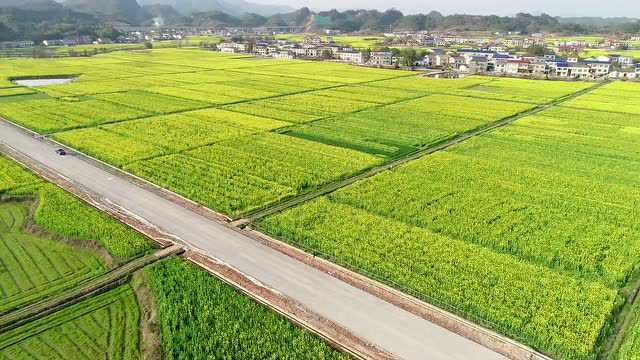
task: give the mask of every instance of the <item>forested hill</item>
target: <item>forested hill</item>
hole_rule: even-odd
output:
[[[589,18],[563,19],[544,14],[540,15],[520,14],[511,17],[468,15],[443,15],[434,11],[424,14],[406,15],[394,9],[385,11],[369,10],[358,10],[314,12],[305,7],[292,12],[267,16],[246,12],[237,16],[221,11],[198,11],[185,15],[169,5],[150,5],[140,6],[136,0],[70,0],[60,3],[50,0],[0,0],[0,41],[24,39],[39,40],[64,37],[68,35],[96,34],[99,28],[109,28],[109,24],[127,23],[133,25],[149,25],[158,22],[169,26],[176,25],[205,27],[221,25],[249,27],[268,26],[299,26],[308,31],[338,30],[346,33],[355,32],[377,33],[395,31],[474,31],[534,33],[549,32],[570,34],[615,33],[640,33],[640,20],[627,18],[610,21],[606,19]]]

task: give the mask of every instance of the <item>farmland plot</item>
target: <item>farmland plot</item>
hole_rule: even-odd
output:
[[[464,88],[451,91],[451,93],[463,96],[470,96],[491,99],[523,102],[537,104],[543,104],[587,88],[593,85],[585,82],[547,81],[536,81],[520,79],[501,78],[499,79],[494,79],[488,82]]]
[[[288,123],[243,114],[239,114],[217,109],[208,109],[196,111],[148,118],[120,123],[102,127],[106,130],[129,138],[132,143],[146,143],[175,152],[198,147],[229,139],[243,137],[259,132],[270,130],[289,125]]]
[[[597,110],[613,112],[617,112],[640,115],[640,85],[636,83],[628,83],[616,82],[604,86],[584,96],[579,97],[562,105],[572,107],[593,110]]]
[[[171,155],[130,164],[125,169],[188,197],[216,210],[235,216],[267,205],[316,187],[326,182],[346,176],[379,163],[381,159],[376,157],[348,150],[281,135],[265,133],[201,148],[181,154]]]
[[[381,104],[389,104],[413,98],[417,98],[425,95],[428,93],[408,90],[386,89],[382,91],[378,87],[363,85],[350,85],[346,86],[336,87],[331,89],[314,92],[314,94],[319,95],[343,99],[363,101]]]
[[[87,251],[82,251],[57,242],[26,234],[24,229],[28,216],[29,206],[25,203],[0,203],[0,257],[3,265],[0,271],[0,314],[7,312],[23,304],[38,300],[103,273],[107,269],[98,258]]]
[[[87,154],[120,167],[137,160],[164,155],[169,151],[150,143],[136,142],[131,138],[117,133],[104,130],[100,128],[89,128],[59,133],[53,136],[54,139],[66,144]]]
[[[58,312],[4,333],[0,335],[0,359],[25,360],[58,358],[74,360],[87,359],[141,359],[139,347],[139,311],[135,297],[130,287],[126,285],[70,306]]]
[[[266,75],[290,77],[293,82],[295,78],[317,80],[342,84],[359,83],[386,79],[403,76],[412,74],[409,72],[391,72],[387,70],[373,69],[367,69],[345,64],[341,64],[324,62],[308,62],[290,63],[288,62],[281,65],[276,65],[265,67],[238,69],[238,71]]]
[[[353,185],[326,197],[263,220],[261,228],[292,243],[315,251],[339,262],[364,270],[436,304],[442,304],[472,319],[480,316],[489,326],[561,359],[592,359],[599,352],[623,298],[617,293],[639,269],[640,249],[639,207],[637,165],[640,160],[640,116],[557,107],[520,120],[509,126],[472,139],[464,143]],[[618,99],[622,106],[631,102]]]
[[[250,131],[231,126],[226,126],[217,122],[201,120],[184,114],[174,114],[159,117],[149,118],[126,122],[103,127],[107,131],[118,134],[128,139],[133,144],[148,144],[167,149],[167,152],[174,152],[213,143],[221,140],[250,134]]]
[[[303,113],[320,117],[329,116],[335,114],[353,112],[376,106],[378,104],[357,100],[352,100],[340,98],[333,98],[309,93],[290,95],[272,99],[263,100],[258,102],[267,107],[286,111]]]
[[[19,124],[43,133],[48,133],[80,127],[89,126],[110,122],[136,118],[145,115],[146,112],[133,108],[93,99],[67,98],[69,99],[48,99],[13,102],[0,102],[0,115]]]
[[[155,264],[146,270],[158,307],[162,333],[162,348],[166,359],[188,358],[198,360],[211,358],[214,353],[216,358],[253,359],[271,358],[276,359],[347,359],[348,357],[332,349],[321,340],[308,332],[297,327],[275,313],[253,301],[229,286],[191,264],[175,259],[171,259]]]
[[[167,113],[204,108],[207,104],[197,101],[184,99],[171,96],[157,94],[141,91],[131,91],[127,92],[97,95],[96,98],[116,104],[124,105],[133,108],[152,113]]]
[[[388,80],[373,82],[368,85],[385,89],[408,90],[432,93],[441,93],[458,89],[468,88],[476,85],[490,82],[490,78],[474,77],[469,77],[461,79],[439,79],[419,77],[401,77],[403,78],[388,79]]]
[[[294,127],[287,133],[294,136],[389,157],[397,156],[451,137],[462,132],[476,128],[529,109],[530,105],[478,99],[471,101],[463,97],[444,95],[431,95],[382,107],[378,107],[351,114],[338,116],[316,121],[309,125]]]
[[[293,123],[303,123],[316,120],[322,117],[322,116],[296,111],[296,109],[286,110],[288,109],[275,108],[270,102],[264,101],[257,101],[253,102],[248,102],[224,106],[223,109],[245,114],[253,115]]]

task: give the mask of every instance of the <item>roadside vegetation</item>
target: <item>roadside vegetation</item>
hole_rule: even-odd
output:
[[[33,203],[32,221],[22,220],[23,224],[36,226],[29,229],[37,233],[43,230],[52,236],[61,238],[82,246],[95,249],[104,248],[115,262],[125,261],[131,257],[138,256],[152,249],[148,241],[141,235],[117,222],[106,215],[87,205],[61,189],[42,180],[12,161],[0,156],[0,197],[6,200],[29,202]],[[28,218],[25,210],[19,213]]]
[[[637,302],[632,309],[630,315],[631,319],[629,323],[630,324],[625,330],[620,346],[610,359],[616,360],[635,360],[640,359],[640,302]]]
[[[169,259],[148,267],[145,274],[157,304],[164,359],[265,359],[348,359],[348,357],[334,350],[314,335],[297,327],[274,312],[255,302],[233,288],[186,261],[178,259]]]

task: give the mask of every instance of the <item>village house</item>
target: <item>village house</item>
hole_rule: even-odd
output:
[[[373,65],[382,66],[389,66],[393,65],[394,61],[393,60],[393,54],[390,52],[371,52],[369,62],[369,64]]]
[[[602,77],[608,75],[611,70],[612,65],[611,62],[607,61],[590,60],[586,60],[582,62],[589,66],[591,70],[591,73],[596,77]]]
[[[447,57],[448,57],[444,51],[445,50],[439,49],[433,49],[431,53],[427,55],[430,57],[430,62],[431,66],[438,67],[445,66]]]
[[[291,60],[295,58],[295,56],[291,51],[287,51],[283,50],[284,51],[277,51],[271,54],[272,57],[278,59],[282,59]]]
[[[29,48],[34,46],[35,45],[33,41],[8,41],[4,42],[0,42],[0,49],[21,48]]]
[[[348,62],[352,63],[359,64],[363,63],[363,55],[361,52],[352,50],[350,51],[339,51],[336,53],[337,59]]]

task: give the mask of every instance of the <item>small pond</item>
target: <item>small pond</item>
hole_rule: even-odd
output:
[[[67,84],[72,82],[77,79],[74,77],[63,77],[59,78],[49,78],[27,79],[18,79],[14,80],[15,83],[22,86],[31,87],[35,87],[53,85]]]

